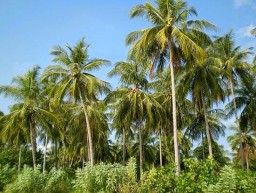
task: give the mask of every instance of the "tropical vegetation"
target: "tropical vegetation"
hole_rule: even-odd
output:
[[[120,61],[113,64],[107,59],[99,59],[89,56],[89,46],[83,37],[74,45],[54,46],[50,52],[53,64],[42,70],[38,65],[29,70],[24,74],[14,77],[11,85],[0,85],[0,94],[13,100],[8,113],[0,112],[0,192],[69,192],[108,193],[149,192],[156,193],[245,192],[256,192],[256,166],[256,104],[256,71],[255,60],[251,61],[250,56],[256,56],[252,48],[243,48],[235,42],[234,32],[230,31],[225,34],[217,34],[217,26],[205,20],[196,20],[197,13],[195,7],[188,7],[187,2],[182,0],[156,0],[155,4],[147,3],[133,6],[130,13],[131,18],[144,17],[151,27],[131,32],[126,36],[126,42],[129,47],[126,61]],[[97,70],[112,65],[113,67],[108,73],[109,78],[116,77],[119,81],[118,87],[112,89],[111,84],[96,75]],[[227,140],[232,150],[228,153],[218,142],[218,138],[230,132]],[[255,28],[251,33],[255,36]],[[233,123],[228,127],[227,122]]]

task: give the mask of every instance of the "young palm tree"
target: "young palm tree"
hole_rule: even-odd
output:
[[[106,98],[106,102],[112,102],[116,108],[113,113],[116,120],[115,122],[123,123],[122,119],[126,121],[126,125],[130,127],[135,124],[135,128],[138,130],[139,142],[139,148],[140,176],[143,172],[143,155],[142,148],[143,144],[142,139],[142,131],[143,125],[152,125],[159,121],[161,116],[160,117],[161,106],[153,97],[145,92],[143,91],[146,89],[147,83],[146,75],[145,73],[147,69],[143,68],[135,63],[129,62],[119,62],[112,71],[109,72],[110,77],[115,75],[120,76],[120,80],[125,87],[120,88],[117,90],[110,93]]]
[[[132,18],[137,17],[145,17],[153,26],[149,28],[133,32],[128,35],[126,39],[127,44],[132,44],[132,55],[136,54],[138,58],[140,54],[144,54],[144,52],[150,50],[151,45],[158,45],[153,47],[160,49],[159,54],[153,54],[152,59],[153,63],[160,60],[155,59],[168,51],[169,55],[169,65],[171,74],[172,98],[172,110],[173,128],[174,142],[175,162],[177,166],[177,173],[179,176],[180,170],[179,151],[177,134],[178,134],[177,126],[176,111],[175,77],[174,76],[174,67],[182,65],[181,56],[188,58],[194,57],[200,64],[207,55],[194,39],[190,38],[190,34],[192,33],[198,37],[200,36],[202,40],[208,39],[208,36],[202,32],[202,29],[207,28],[215,29],[215,26],[206,21],[198,20],[188,20],[189,15],[197,15],[196,9],[187,7],[187,3],[181,0],[156,0],[157,7],[155,7],[149,3],[144,3],[146,4],[136,6],[132,9],[130,14]]]
[[[193,140],[197,140],[201,139],[202,143],[203,151],[203,160],[205,159],[204,144],[204,140],[205,140],[204,136],[206,136],[206,131],[204,112],[203,112],[196,108],[196,112],[192,119],[191,123],[186,129],[185,133],[189,138]],[[210,109],[212,110],[208,110],[207,115],[211,139],[213,140],[217,140],[220,136],[224,136],[225,132],[224,131],[226,127],[225,125],[221,123],[220,119],[225,117],[224,111],[219,109]]]
[[[10,122],[16,121],[20,123],[20,127],[25,127],[29,129],[30,135],[30,140],[32,148],[33,166],[36,170],[36,157],[35,157],[37,149],[37,145],[36,141],[37,135],[37,126],[47,126],[47,119],[56,119],[51,113],[40,106],[40,101],[42,100],[41,91],[41,87],[38,80],[39,67],[34,67],[33,69],[28,71],[24,76],[18,76],[13,79],[14,86],[0,86],[0,93],[3,93],[7,97],[11,97],[15,99],[19,103],[16,103],[9,115],[7,115]]]
[[[90,121],[87,109],[89,103],[96,100],[97,94],[101,94],[109,91],[109,84],[97,78],[87,72],[98,69],[104,65],[110,63],[106,60],[99,59],[89,60],[88,51],[88,46],[85,42],[83,37],[74,47],[68,45],[66,50],[60,46],[56,46],[52,49],[51,53],[54,57],[53,61],[60,64],[59,65],[49,66],[44,73],[42,80],[52,77],[57,77],[58,82],[57,83],[54,92],[57,103],[66,98],[64,97],[73,99],[74,104],[79,101],[83,109],[86,122],[86,126],[89,145],[89,150],[88,154],[89,160],[92,165],[94,164],[94,154],[93,141],[92,137],[93,135]]]
[[[255,130],[250,127],[245,127],[241,128],[241,129],[235,126],[231,126],[230,129],[235,131],[235,133],[227,138],[228,142],[230,143],[233,150],[237,151],[237,155],[239,159],[243,160],[243,158],[246,162],[246,166],[247,170],[249,170],[250,162],[250,155],[255,155],[256,147],[256,134]],[[244,158],[241,157],[244,156]],[[242,152],[243,150],[243,154]]]
[[[28,142],[29,144],[29,133],[27,129],[21,124],[19,116],[19,113],[13,113],[14,110],[15,112],[15,104],[12,108],[11,106],[11,113],[10,113],[7,115],[2,115],[0,119],[1,130],[0,131],[1,140],[5,143],[7,142],[8,143],[12,144],[18,148],[19,149],[18,168],[18,172],[20,172],[21,166],[21,154],[22,144],[24,144],[24,142]]]
[[[240,82],[240,86],[235,90],[236,94],[235,98],[234,99],[237,106],[237,111],[241,111],[240,120],[240,125],[241,129],[251,127],[254,129],[256,128],[256,111],[255,113],[256,105],[256,91],[255,78],[251,76],[244,79]],[[229,104],[228,103],[226,108],[230,110],[228,115],[230,116],[234,115],[235,111],[236,110],[232,107],[233,102],[232,100]]]

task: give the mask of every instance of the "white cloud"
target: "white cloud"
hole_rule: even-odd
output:
[[[234,0],[235,6],[236,8],[247,5],[248,7],[248,5],[251,6],[252,6],[252,8],[256,9],[256,1],[254,0]]]
[[[251,37],[252,37],[251,30],[255,28],[256,28],[256,26],[252,24],[247,26],[246,26],[237,30],[236,34],[238,38]]]

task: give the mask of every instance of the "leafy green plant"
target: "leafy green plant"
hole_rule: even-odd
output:
[[[50,171],[48,175],[47,173],[47,182],[45,188],[45,192],[50,193],[61,193],[65,192],[66,193],[71,192],[71,188],[72,188],[71,184],[71,180],[66,172],[62,170],[56,170],[54,169]]]
[[[4,186],[12,182],[16,176],[17,174],[17,172],[15,168],[12,168],[8,165],[3,165],[5,166],[0,165],[0,193],[3,190]]]
[[[42,175],[38,166],[36,170],[32,170],[34,169],[28,167],[24,167],[23,171],[21,172],[13,183],[7,185],[4,192],[9,193],[44,193],[46,181],[47,180],[46,175]]]
[[[142,179],[142,183],[140,189],[142,193],[168,193],[166,192],[170,193],[174,192],[177,178],[175,174],[175,170],[174,166],[167,166],[159,169],[155,168],[154,168],[144,174]]]
[[[128,165],[129,166],[124,166],[120,164],[105,164],[103,163],[93,166],[92,167],[89,163],[84,169],[80,169],[76,171],[76,178],[73,182],[74,188],[76,193],[80,193],[84,192],[91,193],[96,193],[105,192],[103,193],[125,192],[124,190],[128,191],[133,189],[133,187],[136,183],[136,174],[134,168],[135,165],[133,160],[131,160]]]
[[[179,177],[177,181],[177,192],[184,193],[182,192],[191,193],[197,192],[198,193],[203,192],[203,184],[210,184],[215,182],[216,180],[217,165],[214,161],[210,159],[206,160],[206,162],[201,162],[195,159],[185,159],[184,162],[184,170]]]

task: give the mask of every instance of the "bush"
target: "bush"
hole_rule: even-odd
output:
[[[33,170],[33,169],[28,167],[24,167],[23,171],[19,174],[16,180],[12,183],[7,185],[6,189],[5,190],[6,193],[44,193],[44,189],[46,182],[46,176],[41,174],[40,169],[40,168],[35,169],[37,170]]]
[[[45,188],[45,192],[50,193],[66,193],[71,192],[71,187],[72,189],[71,182],[71,181],[68,175],[65,171],[61,170],[57,170],[53,169],[54,170],[51,170],[47,176],[47,182]]]
[[[177,178],[175,174],[175,170],[174,167],[170,166],[167,166],[160,169],[154,168],[152,169],[148,172],[144,173],[142,180],[142,183],[140,189],[142,193],[170,193],[174,192]]]
[[[88,165],[84,169],[80,169],[76,171],[76,178],[73,182],[76,193],[101,193],[127,192],[132,192],[136,191],[136,173],[134,169],[135,167],[135,163],[134,159],[131,159],[127,166],[123,166],[120,164],[100,164],[93,166]]]
[[[61,193],[65,192],[66,193],[71,192],[71,184],[69,179],[67,175],[64,171],[59,171],[53,170],[49,173],[44,174],[40,171],[40,167],[39,166],[36,170],[32,170],[34,169],[28,167],[24,167],[22,171],[14,181],[6,186],[4,192],[7,193],[46,193],[44,192],[51,193]]]
[[[8,165],[1,166],[0,164],[0,192],[3,191],[4,186],[5,186],[10,183],[16,178],[17,174],[17,172],[15,168],[10,168],[10,166]]]
[[[256,183],[255,185],[256,178],[255,174],[251,172],[240,171],[236,171],[229,166],[226,166],[221,170],[219,178],[217,182],[217,183],[209,185],[208,187],[205,187],[205,192],[210,193],[255,193],[256,191]]]
[[[203,192],[203,184],[206,185],[211,184],[216,182],[216,177],[217,165],[214,161],[209,159],[204,162],[199,161],[195,159],[185,159],[184,162],[184,170],[178,178],[177,183],[177,192],[182,193],[184,192],[189,193],[199,193]]]

